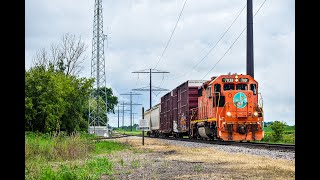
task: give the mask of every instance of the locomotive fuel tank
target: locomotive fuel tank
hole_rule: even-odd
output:
[[[214,138],[213,135],[213,130],[211,129],[207,126],[203,127],[199,127],[198,129],[199,135],[203,138],[213,139]]]

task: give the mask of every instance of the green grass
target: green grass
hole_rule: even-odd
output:
[[[278,141],[274,141],[274,140],[271,134],[272,134],[272,130],[270,126],[263,128],[264,132],[264,137],[260,142],[276,143],[291,144],[295,144],[295,126],[285,126],[285,129],[282,140]]]
[[[89,160],[82,164],[74,163],[67,163],[59,164],[59,166],[55,167],[49,164],[42,162],[41,165],[33,166],[26,166],[26,174],[25,179],[52,179],[63,180],[68,179],[72,180],[83,179],[99,179],[103,175],[111,175],[113,166],[112,162],[108,159],[104,157],[99,157],[97,158],[93,158]]]
[[[95,144],[95,153],[98,154],[106,153],[110,153],[114,151],[119,151],[130,148],[131,147],[127,144],[122,144],[112,141],[97,141]]]
[[[113,130],[115,131],[122,134],[133,135],[142,136],[142,130],[131,129],[133,130],[131,131],[130,129],[126,130],[120,128],[118,129]],[[144,131],[144,135],[147,136],[147,131]]]
[[[25,179],[98,179],[103,175],[112,175],[112,162],[108,159],[104,157],[101,157],[101,155],[123,150],[131,148],[128,144],[123,144],[112,141],[93,141],[92,138],[96,136],[83,133],[76,133],[71,135],[67,135],[63,133],[41,134],[42,133],[25,132]]]
[[[49,134],[43,134],[27,132],[25,136],[25,160],[40,158],[44,159],[48,161],[71,160],[85,158],[89,153],[93,151],[94,147],[94,143],[88,139],[84,137],[79,134],[73,134],[67,137],[64,133],[54,134],[55,133]]]

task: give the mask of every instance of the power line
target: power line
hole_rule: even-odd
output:
[[[143,104],[138,104],[132,103],[132,95],[143,95],[138,93],[132,93],[131,91],[128,93],[124,93],[119,95],[130,95],[130,104],[126,103],[123,103],[123,107],[125,105],[130,105],[130,118],[131,130],[132,132],[132,105],[141,105]]]
[[[131,111],[129,110],[119,110],[119,106],[118,107],[117,105],[118,109],[114,111],[117,112],[118,116],[117,115],[118,119],[118,129],[119,127],[119,115],[120,111],[124,111],[122,112],[127,111]],[[123,121],[122,126],[124,126],[124,122]],[[124,101],[123,104],[124,106]],[[124,112],[123,115],[124,116]],[[123,118],[124,118],[125,117],[123,117]]]
[[[243,33],[247,27],[248,26],[246,26],[235,40],[223,55],[215,64],[206,74],[202,79],[204,79],[210,72],[211,71],[215,68],[218,63],[222,60],[227,53],[232,47],[239,38]],[[264,1],[260,6],[258,10],[256,12],[253,17],[255,17],[258,12],[259,12],[261,8],[264,4],[266,1],[267,0],[264,0]]]
[[[149,90],[147,87],[132,89],[134,91],[149,91],[150,93],[150,110],[152,106],[152,91],[167,91],[169,90],[157,87],[152,86],[152,73],[169,73],[169,72],[157,70],[158,69],[151,69],[150,67],[149,71],[144,70],[132,72],[133,73],[149,73],[150,77],[150,79]],[[153,87],[155,88],[152,88]]]
[[[240,34],[232,44],[223,55],[215,64],[213,67],[213,68],[210,69],[202,79],[203,79],[208,75],[210,71],[214,69],[214,68],[223,58],[232,47],[242,34],[246,28],[244,29],[243,30]]]
[[[247,5],[246,3],[245,5],[241,10],[233,21],[227,29],[220,38],[217,42],[207,53],[201,60],[188,71],[187,71],[182,75],[178,77],[173,79],[168,79],[171,80],[175,80],[180,78],[184,76],[189,73],[203,61],[212,51],[222,39],[232,26],[238,18],[243,11]]]
[[[185,0],[185,1],[179,16],[174,28],[168,41],[163,52],[162,53],[162,54],[158,60],[158,61],[154,68],[152,69],[155,69],[159,63],[165,52],[174,33],[176,28],[181,16],[184,9],[185,5],[187,1],[188,0]]]
[[[159,88],[162,84],[164,80],[164,75],[163,73],[162,79],[159,86],[158,86]],[[156,97],[162,92],[160,91],[157,93],[158,94],[154,93],[156,96]]]

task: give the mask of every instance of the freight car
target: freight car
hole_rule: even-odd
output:
[[[153,113],[159,113],[159,126],[152,128],[149,134],[155,136],[173,136],[178,137],[187,136],[190,138],[217,139],[226,141],[230,140],[241,141],[260,140],[264,137],[263,126],[263,118],[262,97],[258,98],[258,87],[258,82],[249,75],[227,74],[229,75],[221,75],[217,77],[213,77],[207,81],[197,80],[199,81],[190,80],[183,83],[168,93],[161,97],[161,104],[153,108],[154,110],[159,109]]]
[[[146,110],[144,113],[144,119],[147,119],[148,121],[150,131],[147,131],[147,135],[158,136],[159,136],[159,132],[158,131],[160,127],[160,103],[158,103],[150,109]]]
[[[198,91],[198,87],[202,85],[202,84],[207,81],[203,80],[188,80],[178,86],[170,92],[161,97],[160,125],[159,132],[161,136],[167,136],[172,135],[176,137],[189,136],[190,116],[190,110],[198,106],[198,96],[197,98]]]

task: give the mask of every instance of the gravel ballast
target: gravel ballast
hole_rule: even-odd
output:
[[[223,151],[233,153],[241,153],[254,155],[261,156],[270,157],[276,159],[283,159],[295,161],[295,152],[291,151],[286,152],[278,150],[272,150],[264,149],[252,148],[237,146],[224,145],[210,144],[199,143],[193,142],[189,142],[176,140],[171,140],[159,139],[159,141],[162,141],[169,144],[182,146],[189,147],[199,148],[203,147],[212,148]]]

